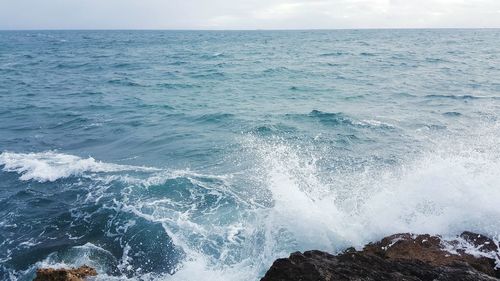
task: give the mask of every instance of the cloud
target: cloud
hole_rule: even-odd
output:
[[[453,27],[500,27],[500,1],[494,0],[320,0],[157,0],[0,0],[0,29],[7,29],[165,29],[281,29],[336,28],[386,28]]]

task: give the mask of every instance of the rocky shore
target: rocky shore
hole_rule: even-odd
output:
[[[487,281],[500,280],[500,270],[497,266],[500,260],[498,244],[491,239],[482,235],[469,232],[465,232],[454,239],[445,240],[438,236],[403,234],[398,234],[387,237],[378,242],[369,244],[360,251],[351,248],[338,255],[332,255],[328,253],[319,251],[307,251],[303,253],[298,252],[292,253],[290,257],[276,260],[261,281],[316,281],[371,280],[438,281],[482,280]]]
[[[405,281],[484,281],[500,280],[500,253],[498,243],[488,237],[470,232],[463,232],[460,236],[446,240],[439,236],[404,234],[397,234],[383,238],[380,242],[367,244],[360,252],[351,247],[340,254],[334,255],[320,251],[307,251],[303,253],[297,252],[291,254],[289,258],[284,258],[276,260],[261,281],[349,281],[357,280],[368,281],[398,280]],[[95,270],[87,266],[83,266],[79,268],[67,269],[38,269],[35,281],[82,281],[97,274]]]
[[[78,268],[65,269],[41,268],[37,270],[36,275],[34,281],[84,281],[87,277],[96,276],[97,274],[96,270],[88,266],[84,265]]]

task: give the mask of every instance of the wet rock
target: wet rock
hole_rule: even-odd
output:
[[[97,274],[96,270],[88,266],[84,265],[78,268],[65,269],[41,268],[37,270],[36,275],[34,281],[84,281],[87,277],[96,276]]]
[[[460,238],[462,238],[466,241],[471,244],[478,249],[483,252],[493,252],[498,253],[499,249],[498,245],[491,239],[483,235],[477,234],[470,232],[466,231],[466,232],[461,233]]]
[[[319,251],[296,252],[291,254],[289,258],[280,259],[276,260],[261,281],[297,281],[372,280],[444,281],[461,280],[500,280],[500,270],[495,267],[496,261],[500,260],[497,243],[487,237],[469,232],[465,232],[454,240],[444,240],[439,236],[403,234],[398,234],[387,237],[378,242],[366,245],[361,252],[351,248],[338,255],[333,255]]]

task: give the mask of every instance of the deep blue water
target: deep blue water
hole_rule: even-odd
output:
[[[500,230],[500,30],[341,30],[335,31],[40,31],[0,32],[0,280],[31,280],[35,267],[92,265],[98,268],[100,279],[173,280],[257,280],[276,258],[297,250],[318,249],[336,252],[352,245],[358,246],[396,232],[437,233],[450,236],[467,229],[499,238]]]

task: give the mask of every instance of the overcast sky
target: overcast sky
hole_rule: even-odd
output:
[[[369,28],[415,28],[438,27],[500,27],[500,0],[308,0],[153,0],[0,0],[0,29],[302,29]]]

